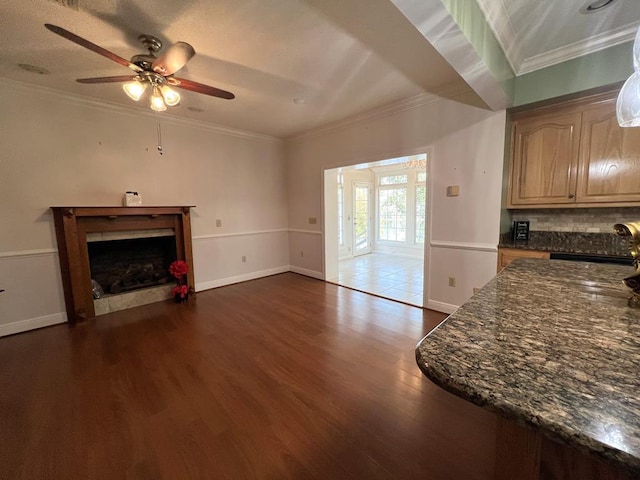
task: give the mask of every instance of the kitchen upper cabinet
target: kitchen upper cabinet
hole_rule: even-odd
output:
[[[574,202],[576,186],[581,120],[581,112],[574,112],[563,114],[552,114],[518,120],[514,122],[514,139],[511,202],[514,205],[565,204]]]
[[[584,110],[582,121],[582,137],[580,155],[580,167],[576,202],[600,203],[605,202],[640,202],[640,128],[619,128],[615,112],[615,101]]]
[[[618,126],[615,111],[616,91],[513,114],[511,126],[511,150],[508,200],[506,205],[510,208],[597,207],[634,205],[640,204],[640,128],[622,128]]]

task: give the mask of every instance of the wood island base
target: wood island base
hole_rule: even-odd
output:
[[[497,431],[495,461],[495,480],[630,480],[632,479],[611,465],[591,455],[583,453],[572,447],[558,443],[529,428],[521,426],[512,421],[499,417]]]

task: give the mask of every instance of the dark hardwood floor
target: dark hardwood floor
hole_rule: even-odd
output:
[[[0,478],[5,479],[340,479],[492,479],[496,422],[495,416],[444,391],[423,377],[414,360],[414,347],[418,340],[444,318],[442,314],[423,310],[298,275],[289,273],[199,293],[185,305],[164,302],[108,315],[72,328],[62,325],[0,339]]]

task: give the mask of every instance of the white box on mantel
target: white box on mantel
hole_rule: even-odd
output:
[[[142,199],[141,195],[138,194],[138,192],[130,191],[126,191],[123,197],[123,206],[141,206],[142,204]]]

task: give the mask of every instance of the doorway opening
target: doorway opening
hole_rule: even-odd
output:
[[[428,153],[414,155],[325,170],[324,177],[325,277],[327,281],[358,290],[421,307],[426,304],[425,271],[425,257],[427,233],[428,201]]]

